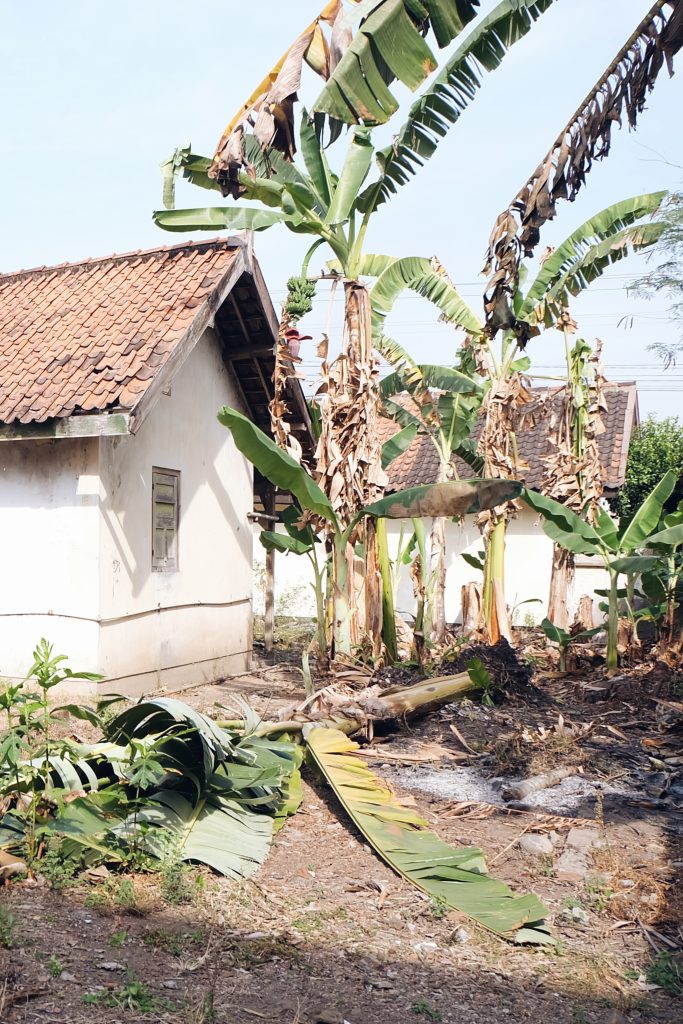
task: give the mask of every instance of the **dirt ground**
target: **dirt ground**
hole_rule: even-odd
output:
[[[188,879],[121,878],[96,872],[89,878],[24,881],[0,890],[0,1021],[19,1022],[238,1024],[343,1024],[552,1022],[556,1024],[621,1024],[639,1021],[674,1022],[683,1020],[683,939],[681,743],[681,681],[663,669],[629,675],[606,686],[599,678],[536,676],[536,688],[520,687],[495,707],[455,703],[373,741],[367,760],[402,796],[417,803],[442,838],[455,845],[481,846],[493,873],[520,891],[534,890],[547,905],[557,945],[543,948],[517,947],[432,902],[394,875],[365,845],[319,780],[307,769],[303,807],[277,837],[271,855],[253,880],[236,885],[199,870]],[[590,785],[576,814],[514,808],[502,796],[494,802],[457,798],[457,778],[463,767],[502,794],[510,779],[568,766]],[[188,702],[210,713],[240,692],[262,713],[302,696],[299,673],[284,662],[269,671],[184,694]],[[450,786],[420,783],[436,774]]]

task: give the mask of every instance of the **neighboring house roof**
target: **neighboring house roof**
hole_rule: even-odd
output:
[[[268,404],[271,398],[277,319],[248,238],[233,237],[170,246],[0,275],[0,438],[134,432],[208,326],[212,326],[224,344],[224,360],[233,368],[251,416],[263,430],[270,431]],[[292,382],[291,399],[296,421],[293,430],[310,438],[310,420],[299,382]]]
[[[635,382],[607,382],[603,388],[607,409],[602,415],[604,430],[598,440],[605,489],[612,492],[623,485],[632,430],[638,423],[637,387]],[[422,435],[417,437],[409,449],[390,464],[387,470],[390,490],[398,490],[436,481],[439,461],[436,449],[428,437]],[[539,416],[534,424],[526,427],[518,437],[520,460],[528,465],[528,471],[519,474],[529,488],[539,488],[546,467],[541,460],[552,453],[549,443],[547,417]],[[383,443],[400,429],[393,420],[381,419],[381,439]],[[473,470],[457,458],[455,462],[459,477],[473,476]],[[533,388],[532,400],[547,396],[548,388]],[[472,434],[476,439],[481,431],[482,421],[481,416]]]

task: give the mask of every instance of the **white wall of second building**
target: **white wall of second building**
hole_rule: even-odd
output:
[[[235,383],[226,371],[217,337],[208,330],[176,375],[169,395],[162,395],[135,435],[101,439],[102,525],[100,551],[101,671],[107,676],[107,687],[132,693],[148,691],[161,684],[171,689],[218,678],[223,674],[246,667],[251,650],[252,528],[246,514],[253,508],[251,466],[236,449],[229,432],[215,418],[222,404],[243,408]],[[178,571],[152,571],[152,467],[180,472],[179,496]]]
[[[98,442],[96,438],[53,440],[17,440],[0,442],[0,677],[23,678],[31,664],[31,652],[41,636],[53,644],[57,653],[67,653],[71,667],[87,671],[98,671],[99,561],[99,499]]]
[[[506,543],[505,578],[506,600],[513,614],[514,625],[537,624],[546,616],[552,566],[553,544],[543,531],[536,514],[524,506],[518,516],[509,523]],[[448,522],[446,529],[447,560],[446,613],[448,622],[459,623],[462,617],[461,587],[469,581],[481,582],[481,575],[462,558],[463,553],[476,555],[483,550],[483,541],[472,516],[461,523]],[[278,554],[276,558],[275,577],[276,610],[277,614],[311,616],[316,612],[310,584],[313,578],[308,559],[302,556]],[[584,559],[578,559],[575,582],[568,597],[570,615],[574,614],[580,597],[585,594],[593,595],[595,588],[607,587],[607,575],[604,570]],[[415,610],[415,600],[408,566],[403,566],[399,575],[396,610],[411,617]],[[265,554],[258,540],[259,531],[255,529],[255,608],[261,612],[263,604],[262,584]],[[387,521],[390,556],[396,556],[401,536],[401,521]],[[594,619],[596,623],[602,621],[597,597],[594,602]],[[407,521],[403,526],[403,544],[407,540],[412,529]]]

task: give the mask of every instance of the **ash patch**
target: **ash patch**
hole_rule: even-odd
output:
[[[600,817],[604,809],[612,807],[617,810],[625,799],[635,799],[643,795],[636,789],[616,787],[595,782],[579,774],[567,778],[557,785],[530,795],[522,803],[505,801],[501,792],[508,786],[522,781],[522,777],[487,778],[482,769],[470,767],[431,769],[421,766],[408,769],[382,766],[382,775],[396,787],[425,794],[446,801],[490,804],[503,808],[521,809],[565,816],[592,818]]]

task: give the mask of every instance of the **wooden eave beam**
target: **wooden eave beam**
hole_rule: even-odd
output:
[[[0,424],[0,441],[53,439],[60,438],[115,436],[130,434],[130,417],[128,413],[117,412],[92,415],[84,414],[52,419],[41,422]]]

